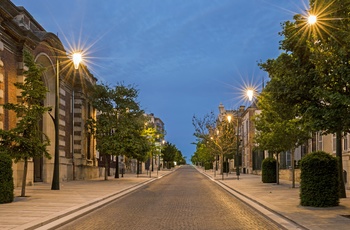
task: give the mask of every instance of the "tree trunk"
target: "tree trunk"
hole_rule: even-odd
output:
[[[105,154],[105,174],[104,179],[107,180],[108,180],[108,167],[109,169],[108,165],[108,161],[107,157],[108,159],[108,154]]]
[[[344,180],[343,176],[343,172],[342,153],[342,133],[341,131],[337,131],[336,136],[336,154],[338,161],[338,168],[339,186],[339,198],[346,198],[346,193]]]
[[[115,174],[115,178],[119,178],[119,155],[117,155],[116,158],[116,167]]]
[[[137,176],[138,178],[139,172],[139,160],[137,160],[137,166],[136,170]]]
[[[108,166],[107,169],[108,174],[106,175],[111,176],[110,167],[111,169],[111,158],[109,154],[107,154],[107,163],[108,161],[107,166]]]
[[[291,167],[292,173],[292,188],[295,188],[295,162],[294,164],[295,156],[295,149],[294,147],[291,151],[291,155],[292,169]]]
[[[279,184],[279,153],[276,153],[276,182],[278,186]]]
[[[28,164],[28,159],[26,156],[24,159],[23,177],[22,180],[21,196],[21,197],[25,197],[26,183],[27,172]]]

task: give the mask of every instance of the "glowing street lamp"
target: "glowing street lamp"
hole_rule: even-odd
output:
[[[60,72],[60,62],[58,57],[56,55],[56,82],[55,89],[56,93],[55,98],[55,114],[54,118],[51,116],[54,121],[55,133],[55,148],[54,157],[55,155],[54,162],[54,168],[52,184],[51,190],[60,190],[59,171],[59,112],[60,90],[60,76],[59,78]],[[81,53],[75,53],[72,55],[75,68],[78,69],[80,63],[82,59],[81,57]]]
[[[310,14],[307,19],[308,24],[311,25],[315,24],[317,21],[317,16],[315,15]]]
[[[79,68],[79,64],[80,64],[82,60],[82,56],[81,52],[77,52],[72,54],[72,58],[74,65],[75,69],[78,69]]]
[[[246,94],[250,102],[251,100],[252,102],[252,100],[254,96],[254,90],[252,89],[247,89]]]

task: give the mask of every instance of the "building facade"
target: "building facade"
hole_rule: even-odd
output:
[[[89,117],[94,116],[95,112],[89,103],[87,97],[88,88],[95,84],[96,80],[84,65],[77,71],[73,71],[72,65],[60,40],[55,34],[48,32],[22,7],[18,7],[8,0],[2,0],[0,4],[0,103],[16,103],[19,99],[20,93],[13,83],[24,81],[25,77],[23,73],[26,69],[23,60],[23,51],[27,50],[32,53],[37,64],[45,68],[42,79],[48,90],[46,97],[43,101],[44,106],[51,106],[53,111],[55,110],[56,88],[56,77],[58,72],[60,77],[59,127],[60,181],[98,177],[98,172],[94,139],[87,132],[85,128],[85,120]],[[30,160],[26,184],[30,185],[36,182],[42,182],[51,183],[53,175],[55,136],[54,122],[49,113],[44,115],[40,125],[42,130],[49,138],[51,144],[48,149],[52,159],[40,158]],[[0,107],[0,128],[6,130],[16,127],[17,118],[15,114]],[[23,163],[18,161],[13,167],[15,186],[20,186],[23,170]]]
[[[151,114],[146,114],[148,124],[154,126],[155,129],[159,134],[155,140],[155,144],[156,148],[154,153],[152,153],[152,158],[145,162],[145,169],[148,169],[154,171],[155,169],[159,170],[165,166],[164,162],[161,156],[161,148],[164,143],[165,132],[165,128],[164,123],[160,118],[156,117],[155,117],[153,113],[149,113]]]
[[[240,146],[241,146],[239,163],[241,173],[261,174],[261,166],[263,159],[269,156],[269,152],[259,150],[255,148],[256,144],[254,141],[254,137],[256,132],[254,121],[254,117],[261,112],[257,107],[254,101],[250,106],[246,108],[242,106],[237,110],[226,110],[222,104],[219,105],[219,113],[218,118],[222,119],[229,114],[234,116],[239,122],[239,135],[241,139]],[[321,150],[329,153],[334,156],[336,155],[336,135],[332,134],[322,135],[322,132],[317,132],[312,134],[308,142],[303,145],[296,148],[294,153],[289,151],[280,153],[279,159],[280,171],[280,178],[288,180],[292,180],[292,174],[291,170],[292,166],[292,153],[294,156],[294,164],[296,168],[296,180],[299,182],[300,178],[299,161],[308,153]],[[342,154],[344,174],[343,174],[346,189],[350,189],[349,177],[350,175],[350,134],[346,134],[343,138],[342,145]],[[233,160],[230,164],[231,171],[234,171],[235,164]]]

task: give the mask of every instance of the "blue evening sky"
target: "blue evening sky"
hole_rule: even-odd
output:
[[[11,0],[16,6],[23,6],[48,32],[57,33],[68,51],[70,46],[78,47],[88,53],[88,62],[85,63],[99,81],[113,85],[117,82],[134,85],[140,90],[139,101],[143,109],[148,113],[153,113],[164,121],[167,133],[166,140],[176,145],[190,163],[190,157],[195,150],[192,121],[193,114],[200,117],[213,111],[217,114],[219,104],[223,103],[226,109],[235,109],[248,103],[242,98],[242,89],[247,85],[253,84],[261,90],[262,80],[267,81],[267,74],[259,69],[257,63],[279,55],[279,41],[283,39],[278,34],[281,30],[281,23],[292,18],[295,13],[304,13],[308,4],[308,0],[98,0],[62,0],[58,1],[38,0],[33,1],[23,0]]]

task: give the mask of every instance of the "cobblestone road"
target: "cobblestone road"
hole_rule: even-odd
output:
[[[67,225],[60,228],[63,229],[131,229],[139,230],[178,229],[188,230],[193,229],[216,229],[220,230],[227,229],[266,229],[271,230],[279,228],[272,222],[238,200],[190,166],[185,166],[180,168],[173,173],[142,188],[130,194]]]

